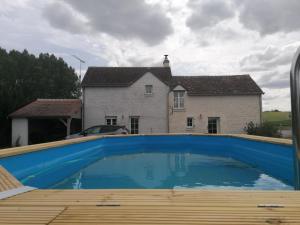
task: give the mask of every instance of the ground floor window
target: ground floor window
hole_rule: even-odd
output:
[[[130,128],[131,134],[138,134],[139,132],[139,117],[130,117]]]
[[[219,132],[219,128],[220,118],[218,117],[209,117],[208,120],[208,133],[217,133]]]
[[[106,121],[106,125],[117,125],[117,116],[108,116],[110,117],[105,117]]]
[[[186,123],[186,127],[189,128],[193,128],[194,126],[194,121],[193,117],[187,117]]]

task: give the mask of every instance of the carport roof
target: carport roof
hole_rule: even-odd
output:
[[[76,118],[81,118],[81,100],[79,99],[36,99],[36,100],[18,109],[9,115],[9,117],[14,118],[55,118],[53,117],[60,118],[65,118],[69,117]]]

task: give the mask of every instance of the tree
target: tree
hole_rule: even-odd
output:
[[[64,62],[62,58],[58,58],[53,55],[41,53],[37,58],[35,55],[29,54],[27,50],[21,52],[14,50],[8,52],[0,47],[0,146],[8,146],[10,142],[11,129],[11,125],[7,116],[21,106],[30,102],[38,98],[77,98],[81,95],[80,88],[80,81],[76,75],[74,69],[70,67]]]

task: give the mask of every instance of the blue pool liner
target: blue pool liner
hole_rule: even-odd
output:
[[[287,183],[293,186],[293,149],[291,145],[277,144],[250,140],[241,138],[226,136],[211,136],[177,135],[168,136],[163,135],[161,136],[136,136],[110,137],[79,143],[62,146],[3,158],[0,159],[0,165],[2,165],[24,184],[30,186],[41,188],[47,188],[61,181],[77,172],[77,171],[102,158],[114,155],[129,154],[144,152],[177,152],[184,153],[188,152],[214,156],[229,157],[258,168],[266,173]]]

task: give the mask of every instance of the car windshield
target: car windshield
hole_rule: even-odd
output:
[[[119,129],[121,127],[115,126],[103,126],[101,129],[101,133],[112,132],[113,132]]]
[[[86,130],[87,135],[88,134],[96,134],[100,133],[100,127],[93,127]]]

